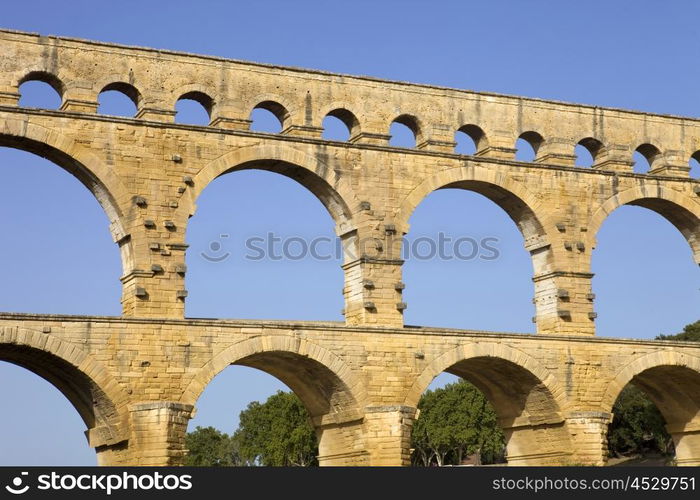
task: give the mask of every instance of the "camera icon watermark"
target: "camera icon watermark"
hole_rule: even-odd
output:
[[[9,493],[16,495],[24,494],[30,489],[29,485],[23,485],[23,480],[24,476],[28,476],[28,472],[21,472],[20,476],[16,476],[12,481],[12,485],[6,485],[5,488]]]
[[[218,263],[222,262],[227,259],[232,254],[225,250],[224,247],[223,240],[228,238],[231,236],[228,234],[220,234],[218,240],[211,241],[209,244],[209,251],[200,252],[200,255],[206,260],[210,262]]]

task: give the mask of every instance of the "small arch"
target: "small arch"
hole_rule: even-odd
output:
[[[662,157],[661,152],[657,147],[649,143],[644,143],[637,147],[634,152],[633,157],[634,164],[633,169],[635,173],[647,173],[655,168],[655,163]]]
[[[690,178],[700,179],[700,149],[691,155],[689,162],[690,171],[689,174]]]
[[[142,101],[142,97],[140,93],[137,88],[130,84],[123,82],[114,82],[105,86],[99,93],[110,91],[116,91],[121,93],[128,97],[137,109],[139,107]]]
[[[487,147],[486,135],[482,129],[476,125],[469,124],[461,127],[456,131],[455,136],[456,145],[455,152],[461,154],[473,155]]]
[[[337,108],[328,112],[323,122],[323,137],[327,139],[346,141],[353,137],[359,133],[359,122],[355,115],[347,109],[341,108]],[[336,120],[336,124],[332,124],[332,120]],[[345,130],[342,129],[344,125]]]
[[[322,138],[328,140],[343,142],[347,142],[351,136],[349,130],[345,124],[339,119],[328,114],[324,119],[322,123],[323,132],[322,133]]]
[[[18,85],[19,89],[20,97],[19,105],[25,107],[32,107],[46,109],[57,109],[61,107],[65,87],[63,83],[59,78],[52,74],[44,71],[34,71],[29,73],[19,81]]]
[[[414,148],[420,143],[421,131],[418,119],[414,116],[409,114],[401,114],[392,121],[389,132],[391,136],[389,143],[389,145],[410,148]]]
[[[599,156],[603,151],[603,143],[594,138],[588,137],[579,141],[575,147],[576,160],[575,165],[579,167],[592,167],[597,161]]]
[[[281,104],[275,101],[269,100],[265,100],[253,107],[250,117],[251,121],[250,130],[271,133],[279,133],[284,130],[290,115],[287,109]],[[273,122],[276,118],[277,123]]]
[[[30,81],[40,81],[49,85],[62,97],[65,90],[65,86],[61,80],[54,74],[44,71],[32,71],[23,77],[18,83],[19,86]]]
[[[134,116],[139,108],[142,100],[140,93],[135,87],[127,83],[121,82],[114,82],[107,85],[101,90],[98,98],[99,102],[98,113],[116,116]],[[107,97],[107,100],[103,100],[103,96]]]
[[[191,91],[185,93],[179,97],[176,103],[176,122],[189,124],[206,126],[210,124],[214,103],[213,99],[205,93],[200,91]]]
[[[517,139],[515,144],[516,150],[515,159],[519,161],[530,162],[535,160],[539,149],[544,142],[544,138],[538,133],[534,131],[525,131]]]

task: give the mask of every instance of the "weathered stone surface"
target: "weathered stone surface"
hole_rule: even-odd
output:
[[[410,435],[418,399],[434,377],[446,370],[472,380],[494,403],[509,441],[508,454],[512,464],[605,463],[605,433],[614,399],[630,380],[646,389],[664,414],[678,447],[679,464],[700,464],[700,347],[689,343],[596,339],[590,261],[597,231],[610,213],[626,203],[646,207],[669,219],[686,238],[700,264],[700,182],[688,178],[687,160],[700,150],[700,120],[442,88],[7,31],[0,31],[0,144],[42,154],[76,176],[94,193],[110,219],[113,238],[122,250],[122,318],[0,314],[0,357],[31,369],[55,384],[78,409],[102,464],[166,465],[182,463],[186,426],[199,395],[213,377],[231,363],[256,367],[281,379],[302,398],[320,435],[322,464],[399,465],[408,462]],[[184,320],[186,229],[201,191],[220,174],[244,168],[264,169],[292,177],[317,196],[337,223],[336,232],[349,249],[344,261],[346,323]],[[430,192],[446,186],[477,191],[502,207],[516,223],[531,254],[538,336],[405,327],[400,239],[415,208]],[[19,85],[30,78],[48,82],[62,95],[62,107],[56,111],[18,108]],[[133,119],[97,115],[98,94],[104,89],[120,90],[133,99],[139,111]],[[175,102],[183,96],[200,101],[211,115],[209,127],[173,124]],[[250,111],[261,106],[278,115],[284,128],[278,135],[248,131]],[[330,113],[348,124],[351,139],[346,143],[320,139],[322,119]],[[390,148],[388,130],[395,119],[415,130],[417,149]],[[478,144],[475,156],[453,154],[454,131],[467,132]],[[538,151],[534,163],[514,161],[514,143],[519,136],[529,140]],[[592,168],[573,167],[573,150],[581,142],[596,158]],[[631,157],[637,149],[651,161],[650,174],[631,173]]]

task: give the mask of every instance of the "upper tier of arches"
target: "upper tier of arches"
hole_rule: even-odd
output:
[[[244,128],[252,123],[252,112],[257,109],[263,109],[271,113],[280,122],[279,133],[294,134],[301,126],[320,138],[324,128],[323,123],[327,117],[338,118],[347,129],[347,142],[360,142],[368,128],[360,118],[360,114],[351,110],[352,105],[333,103],[322,105],[316,113],[308,109],[300,109],[281,95],[269,94],[260,94],[243,103],[243,115],[236,118]],[[531,147],[534,155],[531,161],[539,163],[561,163],[562,159],[572,167],[585,168],[591,167],[605,170],[610,161],[610,151],[603,139],[594,136],[574,137],[546,137],[536,130],[520,130],[516,127],[512,132],[510,147],[501,148],[507,158],[516,160],[517,142],[523,141]],[[626,145],[626,150],[617,153],[615,161],[618,165],[628,163],[630,173],[638,152],[647,164],[635,169],[638,173],[660,173],[666,165],[676,168],[675,175],[685,176],[690,170],[689,161],[700,157],[700,148],[681,152],[675,149],[663,151],[661,143],[646,135],[641,135],[634,142]],[[169,108],[158,112],[175,116],[177,103],[184,100],[197,102],[209,119],[208,126],[219,126],[226,121],[221,121],[220,100],[212,90],[200,85],[188,85],[179,89],[167,100]],[[465,134],[473,144],[471,148],[476,156],[488,156],[492,140],[486,124],[454,122],[441,142],[441,150],[456,152],[457,142],[456,134]],[[399,113],[382,119],[386,127],[377,131],[389,143],[391,126],[395,123],[405,125],[413,136],[411,147],[431,150],[430,131],[436,127],[416,114]],[[97,103],[101,94],[108,91],[120,92],[136,106],[135,118],[148,119],[149,99],[134,85],[116,79],[100,87],[94,98]],[[51,87],[61,99],[61,109],[68,107],[67,86],[58,76],[45,71],[31,71],[17,82],[21,94],[21,85],[31,81],[41,81]],[[593,162],[584,167],[576,163],[577,147],[585,147]],[[551,151],[554,144],[556,150],[554,162]],[[503,143],[502,131],[498,130],[499,141]]]
[[[485,94],[309,71],[287,69],[164,52],[154,59],[152,50],[104,46],[98,55],[94,45],[50,39],[56,57],[47,58],[41,39],[36,40],[30,35],[14,34],[0,37],[0,44],[13,48],[17,38],[28,37],[21,57],[15,58],[0,79],[0,102],[11,103],[23,84],[32,81],[46,82],[60,97],[60,111],[97,112],[100,94],[107,91],[123,93],[136,107],[135,119],[175,122],[176,105],[183,100],[197,103],[208,120],[197,121],[203,126],[249,130],[252,110],[265,108],[281,122],[280,133],[321,139],[325,118],[332,117],[341,121],[349,132],[341,136],[351,143],[390,144],[390,127],[395,123],[406,126],[415,137],[409,147],[455,154],[456,134],[464,134],[473,144],[473,155],[516,160],[516,142],[525,141],[533,147],[535,163],[680,177],[689,176],[691,159],[700,157],[700,125],[696,120],[498,95]],[[593,160],[577,161],[577,146],[579,152],[585,149]]]

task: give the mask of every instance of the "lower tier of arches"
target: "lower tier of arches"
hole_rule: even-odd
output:
[[[689,342],[641,341],[506,334],[452,330],[347,327],[332,323],[193,320],[162,320],[100,317],[0,314],[0,360],[26,368],[57,387],[84,420],[88,442],[96,451],[100,465],[181,465],[187,453],[185,435],[199,398],[214,377],[232,364],[252,367],[278,378],[300,398],[318,438],[320,465],[409,465],[411,461],[411,432],[420,412],[420,398],[439,374],[447,372],[467,380],[482,392],[493,408],[506,445],[505,455],[509,465],[605,465],[608,454],[606,435],[616,399],[630,382],[643,391],[658,409],[674,442],[677,465],[700,465],[700,345]]]

